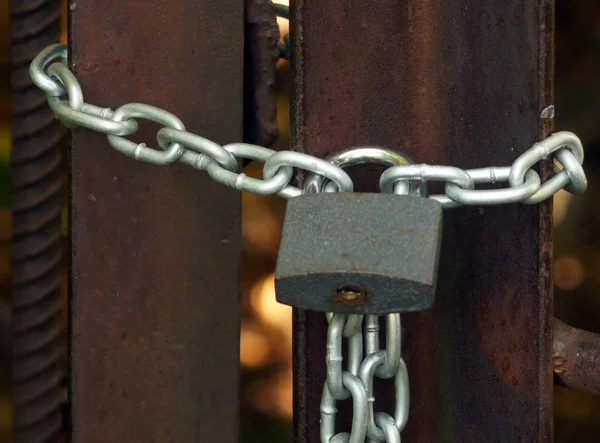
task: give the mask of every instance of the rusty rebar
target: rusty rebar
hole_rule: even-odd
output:
[[[48,44],[58,41],[60,36],[60,2],[56,0],[12,0],[10,4],[11,68],[11,114],[12,146],[11,163],[12,251],[11,275],[12,285],[12,344],[13,354],[12,371],[14,443],[46,443],[59,441],[63,423],[62,408],[65,390],[62,385],[64,372],[61,356],[61,306],[60,279],[61,253],[60,249],[61,227],[61,175],[62,155],[60,147],[63,131],[45,102],[45,95],[31,83],[28,73],[28,67],[34,56]]]
[[[600,396],[600,335],[568,326],[559,320],[555,319],[554,326],[554,340],[553,371],[561,383],[568,387]]]

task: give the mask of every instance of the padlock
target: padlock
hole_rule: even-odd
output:
[[[314,193],[300,196],[288,200],[275,276],[276,299],[281,303],[309,310],[350,314],[379,314],[416,311],[427,309],[433,304],[441,240],[442,220],[442,205],[437,201],[413,195],[362,193]]]

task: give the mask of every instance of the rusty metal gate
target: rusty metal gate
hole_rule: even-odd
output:
[[[32,87],[26,68],[37,53],[58,39],[58,1],[12,1],[13,143],[13,267],[15,443],[58,441],[67,422],[72,443],[172,441],[176,442],[238,441],[241,213],[241,193],[213,182],[210,177],[182,164],[159,167],[139,162],[108,148],[105,136],[82,128],[72,128],[67,158],[69,174],[70,272],[68,415],[62,412],[64,393],[60,341],[59,281],[62,130],[46,106],[44,94]],[[523,151],[553,131],[553,0],[509,3],[489,0],[440,2],[430,1],[294,0],[291,5],[289,51],[293,69],[292,108],[292,150],[323,158],[354,145],[378,145],[401,151],[423,163],[456,165],[466,169],[491,164],[509,165]],[[403,439],[422,442],[549,442],[553,434],[552,407],[554,378],[571,387],[600,393],[600,337],[554,321],[552,306],[552,206],[548,201],[532,206],[465,207],[446,214],[436,304],[432,310],[404,315],[404,355],[411,378],[411,412]],[[278,137],[274,91],[275,64],[281,52],[275,9],[269,0],[151,0],[144,2],[82,0],[68,2],[68,62],[90,103],[115,110],[125,103],[151,103],[178,115],[190,131],[221,144],[243,141],[268,146]],[[294,352],[294,441],[319,442],[319,408],[325,375],[325,340],[327,323],[321,314],[295,308],[293,316]],[[375,189],[380,169],[356,170],[356,182],[362,190]],[[377,387],[378,408],[393,409],[393,391]],[[141,123],[136,142],[152,140],[153,123]],[[350,429],[351,411],[341,406],[339,428]],[[550,177],[552,165],[547,161],[539,171],[542,178]]]

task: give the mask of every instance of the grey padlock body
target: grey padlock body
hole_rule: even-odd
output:
[[[362,193],[322,193],[301,196],[288,200],[275,276],[276,298],[281,303],[300,308],[324,312],[374,314],[419,311],[431,307],[434,299],[442,229],[442,207],[437,201],[421,197],[390,194]]]

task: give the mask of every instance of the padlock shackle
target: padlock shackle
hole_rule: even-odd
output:
[[[349,167],[366,164],[388,166],[411,165],[415,163],[405,154],[385,148],[374,146],[366,146],[364,147],[353,147],[333,154],[325,158],[330,163],[335,166],[345,169]],[[325,192],[337,192],[337,186],[322,176],[315,173],[311,173],[305,178],[303,189],[303,194],[311,194]],[[425,183],[412,183],[408,186],[402,182],[398,182],[395,193],[400,194],[426,195],[426,187]]]

